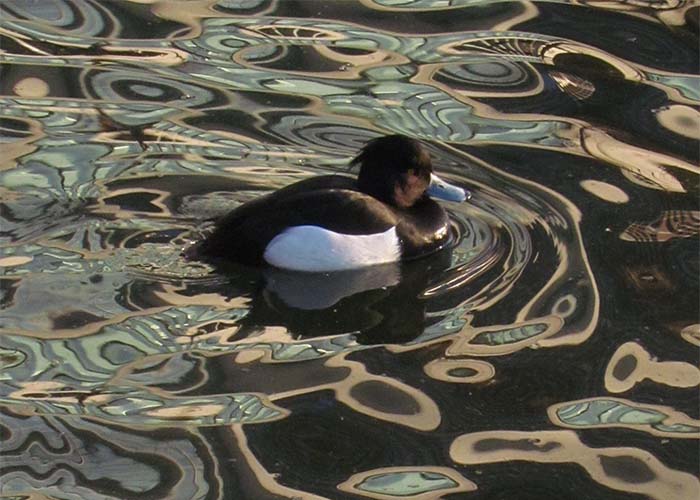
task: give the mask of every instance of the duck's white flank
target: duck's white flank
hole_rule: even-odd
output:
[[[400,246],[395,226],[382,233],[366,235],[351,235],[339,233],[315,226],[306,225],[290,227],[272,239],[264,252],[264,258],[267,263],[280,268],[299,271],[322,272],[345,270],[392,262],[400,260]]]

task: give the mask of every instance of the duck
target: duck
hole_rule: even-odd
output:
[[[358,177],[340,174],[317,176],[299,181],[237,207],[216,222],[213,231],[196,245],[188,256],[213,263],[240,264],[247,266],[271,266],[289,271],[312,272],[330,272],[356,269],[421,258],[445,248],[453,238],[448,213],[435,199],[461,203],[470,197],[469,191],[445,181],[434,173],[431,158],[426,148],[419,140],[403,135],[390,135],[375,138],[367,142],[350,164],[350,168],[359,167]]]

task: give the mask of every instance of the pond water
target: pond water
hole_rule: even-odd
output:
[[[700,134],[697,3],[681,0],[577,1],[347,0],[3,0],[0,5],[2,43],[0,192],[2,200],[0,383],[0,495],[18,499],[266,499],[270,498],[685,499],[699,498],[700,378],[698,144]],[[227,210],[302,178],[348,170],[348,162],[368,139],[396,132],[423,140],[441,176],[473,191],[467,204],[444,203],[454,224],[455,244],[444,252],[409,264],[334,274],[302,275],[275,270],[233,269],[224,273],[180,256]]]

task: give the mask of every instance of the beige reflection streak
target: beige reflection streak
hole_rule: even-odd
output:
[[[572,4],[625,12],[634,12],[639,11],[638,16],[646,19],[653,20],[656,16],[648,15],[644,15],[645,11],[652,10],[661,11],[678,9],[686,0],[660,0],[652,3],[648,0],[628,0],[624,3],[613,0],[568,0]]]
[[[23,265],[30,262],[35,258],[32,256],[15,255],[11,256],[0,258],[0,267],[10,267]]]
[[[202,19],[216,17],[225,17],[224,12],[216,11],[213,8],[220,0],[190,0],[186,2],[163,0],[130,0],[131,2],[152,5],[151,10],[159,18],[184,24],[190,27],[190,31],[185,35],[176,37],[168,36],[168,39],[192,39],[201,36],[202,32]]]
[[[473,384],[485,382],[491,379],[495,376],[495,369],[492,364],[482,360],[462,359],[449,359],[441,358],[432,361],[424,366],[425,373],[433,379],[456,383],[469,383]]]
[[[277,499],[281,496],[289,499],[328,500],[327,498],[281,485],[276,479],[275,474],[268,472],[258,460],[250,448],[245,434],[241,425],[237,424],[230,427],[234,439],[226,438],[221,440],[232,455],[232,461],[242,469],[247,466],[248,474],[242,471],[239,477],[241,490],[245,492],[247,498],[254,498],[258,500]]]
[[[441,12],[445,11],[465,9],[473,5],[461,4],[458,2],[454,5],[449,2],[435,2],[435,6],[416,7],[403,5],[398,6],[381,4],[374,0],[360,0],[360,3],[373,10],[400,13],[405,13],[426,12],[439,10]],[[539,16],[539,10],[533,1],[520,1],[511,3],[518,4],[523,8],[519,13],[493,25],[483,27],[482,30],[497,31],[507,31],[512,29],[519,24],[530,20],[535,19]]]
[[[580,132],[580,142],[582,149],[597,159],[620,167],[624,175],[634,182],[649,188],[682,193],[687,192],[682,184],[668,171],[668,167],[677,168],[694,173],[700,173],[700,167],[665,154],[652,151],[624,143],[601,131],[593,128],[582,128]]]
[[[680,334],[682,338],[693,345],[700,346],[700,324],[693,324],[685,327],[681,330]]]
[[[41,122],[37,120],[17,117],[6,117],[24,123],[28,128],[26,136],[18,139],[14,138],[2,144],[2,156],[0,159],[0,171],[8,170],[17,167],[17,160],[36,151],[38,147],[33,143],[45,137],[45,134]],[[0,193],[3,199],[7,199],[5,192],[7,188],[0,186]]]
[[[522,11],[518,14],[498,23],[494,24],[490,29],[492,31],[507,31],[512,30],[520,24],[537,18],[541,14],[535,2],[529,1],[522,1],[518,2],[522,8]]]
[[[474,465],[521,461],[555,464],[572,463],[579,465],[598,483],[614,490],[641,494],[653,499],[661,500],[698,498],[700,494],[700,481],[694,475],[669,468],[648,452],[637,448],[623,447],[591,448],[582,443],[574,431],[567,430],[545,431],[511,431],[499,430],[466,434],[457,438],[450,447],[450,457],[459,464]]]
[[[9,498],[20,498],[23,500],[55,500],[55,497],[45,495],[41,493],[35,492],[30,492],[26,490],[22,492],[21,496],[13,497]]]
[[[22,55],[21,58],[24,64],[41,64],[45,62],[47,57],[51,57],[52,66],[67,65],[99,64],[103,62],[109,62],[122,64],[133,63],[154,65],[166,67],[180,66],[188,61],[192,57],[187,52],[174,48],[160,48],[148,46],[113,46],[106,45],[99,47],[105,54],[75,55],[62,55],[58,58],[48,54],[40,53],[36,55]],[[25,96],[29,97],[39,97],[37,96]]]
[[[181,293],[187,290],[186,285],[176,285],[168,283],[162,283],[159,290],[152,292],[155,296],[172,306],[188,307],[189,306],[211,306],[223,309],[238,308],[248,308],[250,305],[250,299],[244,296],[227,297],[217,293],[202,293],[192,296]]]
[[[138,187],[140,188],[127,188],[115,190],[97,200],[92,211],[98,214],[104,215],[108,214],[119,219],[132,219],[136,216],[146,216],[156,218],[169,218],[174,216],[168,207],[166,201],[171,194],[167,191]],[[154,199],[148,201],[149,205],[157,208],[160,212],[158,213],[150,211],[127,210],[117,205],[107,203],[110,199],[131,194],[141,195],[148,194],[152,194],[156,196]]]
[[[43,57],[52,56],[50,53],[37,47],[33,43],[32,45],[33,40],[28,36],[24,34],[15,32],[4,28],[0,27],[0,35],[8,36],[8,38],[24,48],[29,52],[43,56]],[[0,48],[0,54],[6,53],[6,51]]]
[[[324,365],[329,368],[346,368],[350,371],[343,380],[269,395],[270,402],[305,394],[325,390],[333,391],[337,400],[345,404],[355,411],[380,420],[409,427],[421,431],[430,431],[436,429],[441,421],[441,415],[438,407],[433,400],[420,390],[387,376],[371,374],[362,363],[346,359],[348,352],[328,358]]]
[[[625,392],[631,389],[638,383],[646,379],[671,387],[688,388],[700,385],[700,369],[690,363],[675,361],[655,361],[649,353],[641,346],[634,342],[627,342],[619,347],[613,355],[607,366],[605,373],[605,386],[607,390],[613,393]]]
[[[657,15],[660,21],[670,26],[686,26],[688,23],[686,18],[686,14],[690,9],[697,8],[698,4],[697,1],[677,0],[666,0],[665,4],[660,4],[666,7],[666,9],[661,10]],[[635,0],[643,5],[641,6],[646,8],[649,4],[640,0]]]
[[[592,179],[587,179],[580,182],[581,187],[598,198],[611,203],[622,204],[629,202],[629,195],[620,188],[609,183]]]
[[[657,121],[665,128],[678,134],[696,140],[700,140],[700,112],[690,106],[676,104],[664,107],[655,111]]]

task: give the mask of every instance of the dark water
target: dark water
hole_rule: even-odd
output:
[[[274,0],[1,0],[2,37],[0,194],[2,199],[0,401],[1,495],[17,499],[265,499],[270,498],[695,499],[699,496],[700,378],[698,147],[700,132],[698,60],[698,3],[680,0],[486,2],[475,0],[278,1]],[[409,265],[319,276],[236,269],[222,275],[179,255],[217,216],[249,199],[311,175],[346,171],[348,161],[369,138],[391,133],[405,133],[426,142],[439,173],[475,193],[469,204],[447,204],[458,239],[451,250]]]

